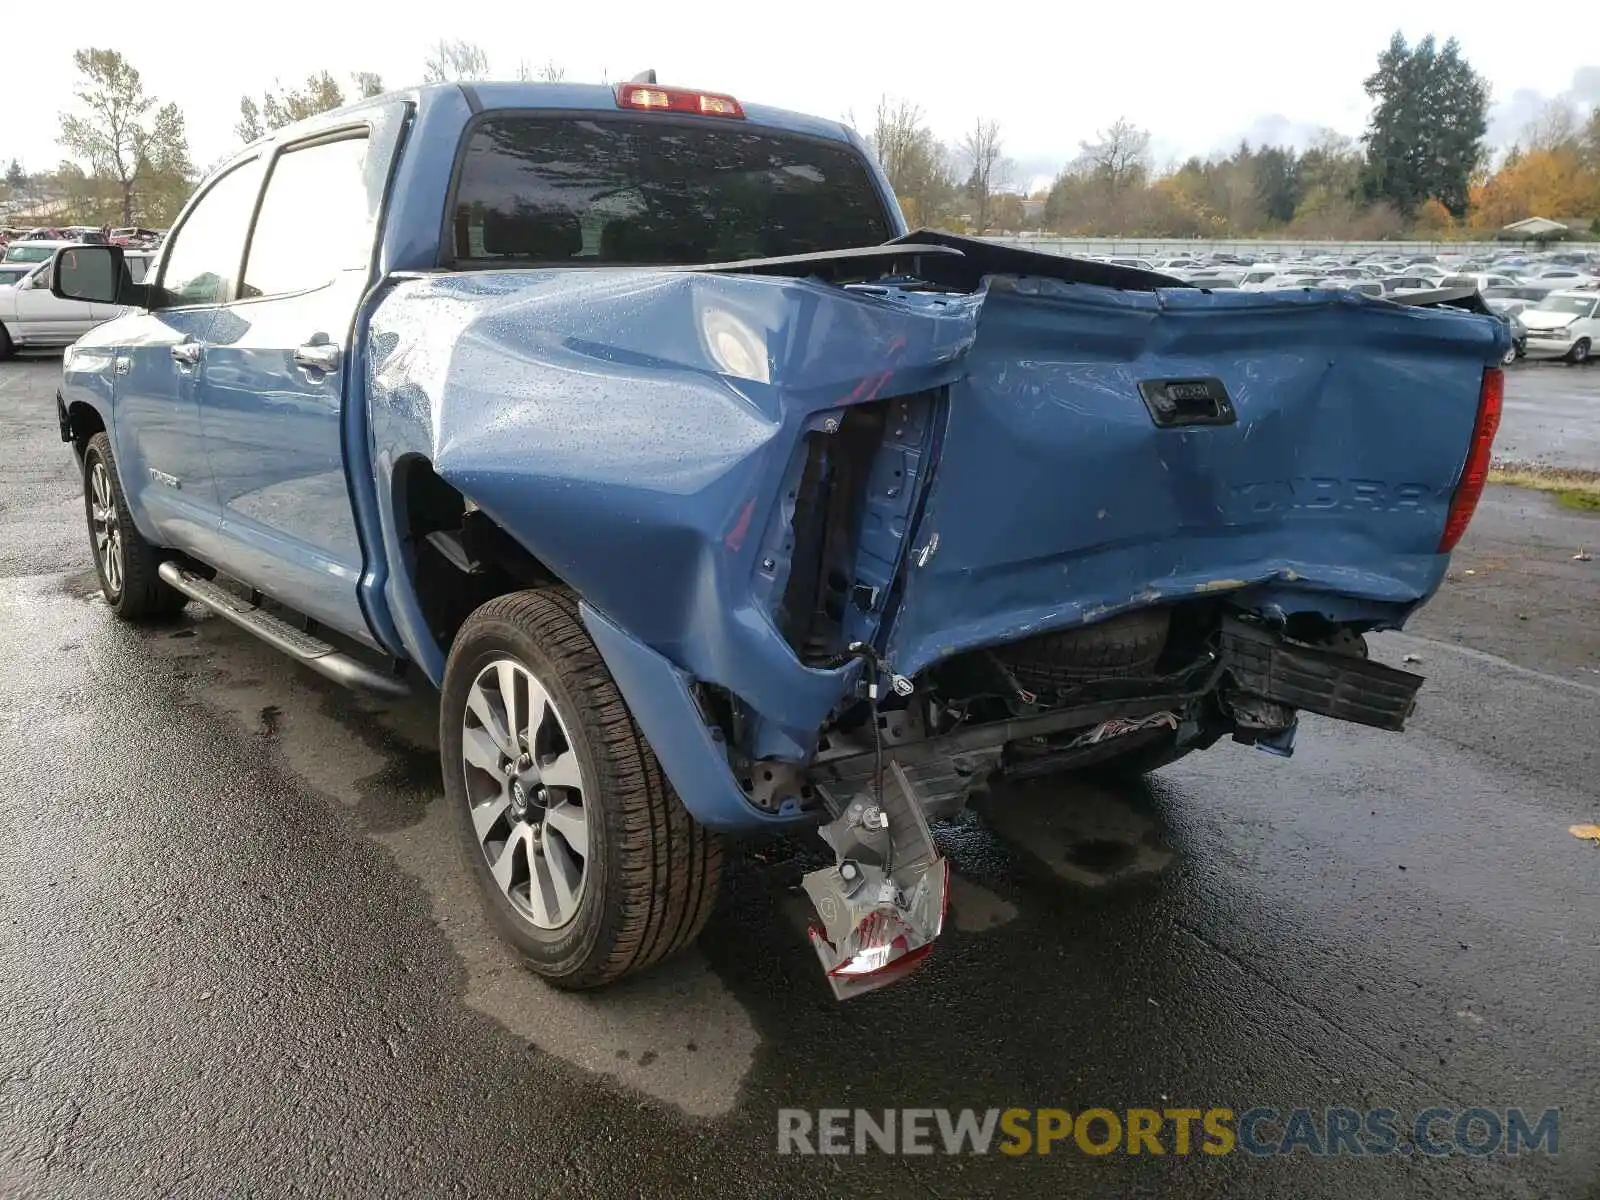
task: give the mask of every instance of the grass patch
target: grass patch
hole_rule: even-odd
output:
[[[1558,503],[1565,507],[1586,512],[1600,513],[1600,490],[1561,489],[1555,493]]]
[[[1506,463],[1492,467],[1489,476],[1490,482],[1532,489],[1552,494],[1559,505],[1576,511],[1600,513],[1600,471],[1548,467],[1535,464]]]

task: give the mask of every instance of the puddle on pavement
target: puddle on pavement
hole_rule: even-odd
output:
[[[154,652],[192,668],[191,691],[251,732],[275,740],[287,766],[308,785],[348,806],[371,838],[387,849],[402,872],[418,882],[430,900],[433,917],[466,970],[465,1004],[546,1053],[598,1074],[603,1074],[694,1116],[717,1116],[730,1111],[762,1040],[744,1008],[694,949],[602,995],[560,992],[532,976],[490,926],[459,856],[456,832],[438,786],[434,705],[425,700],[391,703],[364,699],[308,677],[244,635],[204,617],[193,622],[194,637],[153,636],[147,643]]]
[[[979,802],[980,811],[996,835],[1044,863],[1057,876],[1081,887],[1100,888],[1155,877],[1167,868],[1173,857],[1152,817],[1143,808],[1144,795],[1136,783],[1119,788],[1068,775],[999,785]]]

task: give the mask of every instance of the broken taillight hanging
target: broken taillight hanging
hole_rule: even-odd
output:
[[[1504,373],[1499,367],[1491,367],[1484,370],[1472,438],[1461,476],[1451,500],[1443,533],[1437,549],[1437,553],[1448,553],[1456,546],[1471,521],[1487,481],[1490,468],[1493,443],[1500,422],[1503,404]]]

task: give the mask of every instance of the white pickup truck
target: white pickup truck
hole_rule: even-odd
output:
[[[15,348],[63,347],[77,340],[84,333],[124,312],[119,306],[56,298],[51,293],[53,261],[48,260],[38,263],[7,263],[0,267],[0,359],[7,358]],[[150,253],[130,250],[124,255],[134,282],[142,282],[153,258]]]

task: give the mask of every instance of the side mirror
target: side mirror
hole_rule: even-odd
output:
[[[57,298],[107,304],[128,304],[123,282],[126,277],[123,248],[106,245],[79,245],[58,250],[55,256],[51,293]]]

